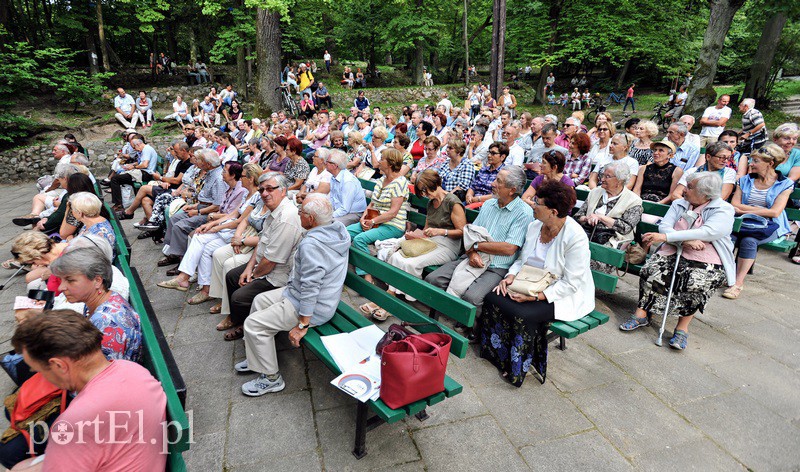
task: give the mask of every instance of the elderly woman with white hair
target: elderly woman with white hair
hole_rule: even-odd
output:
[[[77,166],[71,164],[67,163],[60,163],[56,165],[53,176],[58,183],[58,185],[56,189],[36,194],[32,200],[32,207],[29,214],[19,218],[13,218],[12,222],[19,226],[26,226],[32,224],[36,224],[40,219],[45,218],[55,212],[60,205],[62,197],[67,193],[67,180],[70,175],[80,172]]]
[[[113,249],[115,243],[115,236],[113,228],[108,220],[101,215],[102,203],[100,199],[94,194],[89,192],[81,192],[71,195],[67,204],[69,209],[77,220],[83,225],[78,234],[79,235],[96,235],[106,239]]]
[[[610,247],[619,248],[624,244],[633,241],[636,227],[640,221],[643,212],[642,201],[640,197],[626,187],[626,183],[631,174],[628,164],[623,161],[613,161],[604,167],[600,175],[600,185],[591,190],[586,200],[574,217],[581,225],[589,236],[590,241]],[[592,260],[592,269],[608,271],[610,267]]]
[[[800,178],[800,149],[795,147],[800,135],[800,130],[797,124],[793,123],[784,123],[776,128],[773,134],[774,143],[778,145],[787,155],[787,160],[777,166],[775,170],[796,183]]]
[[[649,324],[653,313],[664,314],[672,276],[677,264],[677,270],[668,313],[679,316],[679,320],[668,345],[681,351],[687,347],[689,325],[697,311],[703,313],[707,303],[718,288],[735,283],[736,265],[733,254],[733,245],[730,236],[733,227],[735,211],[733,206],[720,198],[722,190],[722,180],[716,172],[695,172],[687,177],[687,187],[683,199],[675,200],[659,225],[659,232],[647,233],[642,237],[645,244],[662,244],[656,253],[649,259],[640,273],[640,293],[638,307],[633,317],[619,326],[622,331],[631,331]],[[675,245],[683,246],[679,256]]]

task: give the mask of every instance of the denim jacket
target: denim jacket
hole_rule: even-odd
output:
[[[768,208],[771,208],[777,198],[780,194],[788,189],[792,189],[795,183],[784,176],[779,172],[777,172],[777,178],[774,184],[767,190],[766,201]],[[754,178],[750,173],[740,178],[738,183],[742,192],[742,204],[748,204],[750,194],[753,188]],[[784,236],[791,233],[789,222],[785,210],[777,217],[771,219],[779,225],[778,234],[779,237]]]

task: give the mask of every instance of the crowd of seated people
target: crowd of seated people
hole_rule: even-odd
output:
[[[155,158],[140,135],[129,133],[119,161],[108,180],[118,218],[133,218],[140,206],[145,214],[135,226],[163,247],[164,258],[157,263],[172,277],[158,286],[186,292],[196,282],[199,290],[187,302],[194,305],[213,301],[209,311],[220,316],[216,327],[226,341],[245,340],[247,356],[234,370],[259,374],[241,387],[244,395],[255,396],[284,389],[274,350],[274,334],[286,330],[296,346],[310,327],[330,320],[341,290],[349,247],[368,253],[374,249],[386,262],[421,279],[427,266],[438,266],[423,279],[479,308],[476,328],[461,327],[510,383],[520,386],[528,372],[546,373],[546,334],[549,321],[579,319],[594,309],[592,270],[610,272],[613,267],[590,260],[589,242],[622,250],[635,241],[652,253],[641,271],[638,310],[619,328],[627,332],[648,324],[653,313],[662,314],[673,268],[681,274],[670,313],[680,318],[668,344],[679,351],[687,347],[689,322],[722,287],[726,298],[738,298],[759,246],[786,236],[792,231],[784,211],[800,171],[800,151],[794,148],[799,133],[796,124],[781,125],[768,140],[743,153],[736,131],[724,128],[719,109],[700,121],[705,148],[698,147],[691,132],[692,120],[675,121],[661,141],[652,122],[630,119],[619,133],[609,113],[600,112],[589,130],[577,109],[559,129],[558,118],[503,110],[490,99],[461,110],[446,98],[432,106],[408,105],[398,117],[384,114],[360,93],[349,112],[320,111],[298,118],[279,111],[267,119],[243,118],[233,98],[225,108],[225,130],[206,112],[201,129],[190,123],[171,147],[163,169],[150,167]],[[43,188],[25,222],[60,232],[69,215],[73,238],[107,236],[78,165],[63,162],[56,170],[53,188]],[[66,242],[42,242],[42,254],[28,260],[40,268],[64,257]],[[412,194],[427,199],[424,227],[409,225]],[[557,280],[541,292],[525,291],[531,273],[549,272]],[[120,206],[116,187],[142,182],[132,204]],[[760,231],[732,231],[735,215],[764,222]],[[392,314],[372,302],[359,307],[365,316],[384,321]],[[670,206],[663,218],[645,214],[646,201]],[[311,88],[307,69],[302,68],[296,84],[302,92]],[[659,232],[636,234],[642,220],[659,225]],[[202,101],[211,104],[230,98],[213,90]],[[84,302],[93,314],[93,301],[70,295],[68,302]],[[414,301],[386,280],[389,293]],[[379,283],[359,268],[354,272],[372,283]],[[580,202],[575,188],[589,192]],[[46,276],[60,276],[59,264]]]

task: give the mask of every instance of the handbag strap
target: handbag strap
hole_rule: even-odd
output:
[[[436,349],[437,354],[440,364],[444,366],[443,356],[439,355],[439,350],[444,346],[441,346],[428,340],[421,336],[415,336],[414,338],[419,340],[428,345]],[[407,338],[403,340],[406,341],[413,347],[413,343],[411,343]],[[414,348],[415,356],[418,354],[416,348]],[[416,366],[416,361],[415,364]]]
[[[407,344],[411,348],[413,352],[412,361],[412,368],[415,373],[419,371],[419,365],[418,352],[416,348],[412,342],[411,343],[408,337],[407,337],[397,342]]]

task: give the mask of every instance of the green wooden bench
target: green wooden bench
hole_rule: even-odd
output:
[[[445,390],[441,392],[397,409],[390,408],[382,400],[363,402],[357,401],[357,409],[353,455],[359,459],[367,454],[365,433],[384,423],[392,424],[414,414],[421,422],[428,418],[426,408],[460,393],[464,388],[457,382],[448,376],[445,379]],[[452,337],[451,353],[461,358],[465,357],[469,343],[465,338],[448,327],[437,323],[424,314],[381,289],[357,276],[353,271],[348,271],[344,285],[357,292],[401,320],[413,323],[429,323],[414,328],[420,332],[437,332],[442,331]],[[325,347],[320,338],[324,336],[353,331],[373,324],[360,313],[341,300],[334,316],[327,324],[311,328],[303,339],[303,345],[316,355],[333,373],[340,375],[341,371]],[[355,266],[378,278],[389,277],[393,285],[397,284],[398,288],[424,300],[429,299],[437,292],[431,288],[426,290],[423,286],[415,288],[411,286],[411,276],[391,266],[386,267],[372,263],[377,259],[356,249],[350,249],[350,263]],[[374,412],[373,417],[368,416],[370,409]],[[474,319],[474,307],[471,315]]]
[[[161,384],[167,398],[166,414],[168,425],[168,445],[167,470],[175,472],[186,471],[186,464],[181,454],[189,449],[192,438],[191,426],[185,411],[185,385],[183,389],[183,400],[179,395],[173,380],[176,376],[183,385],[183,380],[165,340],[156,316],[143,288],[138,272],[129,266],[126,258],[118,257],[117,261],[122,272],[130,283],[130,291],[129,298],[132,306],[139,315],[142,332],[144,350],[143,357],[141,362]]]
[[[138,272],[130,266],[130,251],[120,224],[112,212],[110,221],[115,233],[117,255],[115,259],[115,264],[129,282],[129,299],[132,306],[139,315],[144,349],[142,363],[161,384],[167,398],[166,414],[168,423],[168,453],[166,471],[182,472],[187,470],[182,453],[189,449],[192,438],[191,426],[185,412],[186,386],[178,368],[145,290]]]

